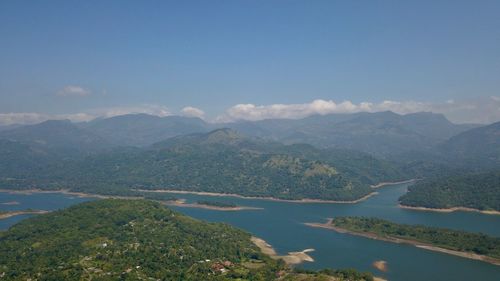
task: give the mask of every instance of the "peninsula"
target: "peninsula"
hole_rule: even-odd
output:
[[[399,224],[377,218],[357,217],[338,217],[333,219],[329,219],[326,223],[305,223],[309,226],[329,229],[341,233],[345,233],[394,243],[409,244],[420,248],[476,260],[482,261],[500,266],[500,238],[479,234],[455,230],[417,225],[411,225]]]

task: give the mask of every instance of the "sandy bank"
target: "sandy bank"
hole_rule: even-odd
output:
[[[387,262],[382,260],[377,261],[373,262],[372,266],[380,271],[385,272],[389,271],[388,270]]]
[[[500,260],[492,257],[481,255],[469,252],[464,252],[452,250],[434,246],[431,244],[426,243],[412,240],[399,238],[388,236],[380,236],[374,233],[368,232],[360,232],[352,231],[334,226],[332,224],[332,219],[329,219],[327,223],[305,223],[305,225],[313,227],[322,228],[333,230],[339,233],[344,233],[363,237],[372,239],[401,244],[405,244],[412,245],[416,247],[437,252],[444,253],[457,256],[481,261],[500,266]]]
[[[185,200],[178,200],[174,201],[161,201],[166,205],[179,207],[196,208],[213,210],[222,211],[234,211],[253,210],[261,210],[264,208],[251,207],[245,206],[225,207],[209,205],[205,204],[191,203],[185,203]]]
[[[82,198],[91,198],[108,199],[112,198],[117,199],[142,199],[142,197],[126,196],[104,195],[92,194],[80,192],[75,192],[64,189],[58,190],[42,190],[38,189],[22,190],[18,190],[0,189],[0,192],[4,192],[12,194],[19,194],[30,195],[35,193],[40,194],[44,194],[57,193],[69,195]]]
[[[483,214],[494,215],[500,215],[500,211],[490,210],[482,210],[464,207],[443,208],[436,208],[418,207],[408,206],[400,204],[398,205],[400,208],[412,210],[423,211],[441,212],[448,213],[458,211],[474,212],[478,212]]]
[[[246,199],[264,200],[281,202],[300,203],[321,203],[344,204],[352,204],[361,202],[373,196],[378,194],[378,192],[372,192],[356,200],[344,201],[333,200],[311,199],[299,199],[295,200],[287,199],[282,199],[271,197],[244,196],[239,194],[225,193],[202,192],[194,191],[172,190],[163,189],[150,190],[136,189],[135,191],[143,192],[160,193],[185,194],[190,194],[206,196],[232,197]],[[60,190],[42,190],[38,189],[20,190],[0,189],[0,192],[5,192],[13,194],[22,194],[29,195],[35,193],[59,193],[85,198],[95,198],[106,199],[110,198],[121,199],[142,199],[143,197],[126,196],[104,195],[92,194],[80,192],[75,192],[64,189]]]
[[[314,249],[306,249],[302,251],[298,252],[289,252],[288,255],[281,256],[277,254],[273,247],[265,241],[261,239],[256,237],[252,237],[251,240],[263,253],[269,256],[274,259],[282,259],[286,263],[290,265],[294,265],[299,264],[305,261],[309,262],[313,262],[315,260],[306,253],[314,251]]]
[[[8,201],[10,202],[6,202],[0,203],[2,205],[19,205],[20,203],[21,202],[13,201]]]
[[[386,186],[395,185],[401,184],[410,183],[417,181],[417,179],[410,179],[408,180],[401,181],[395,182],[382,182],[375,185],[371,185],[370,187],[375,189],[378,188]]]
[[[147,190],[139,189],[135,191],[143,192],[162,193],[185,194],[190,194],[206,196],[232,197],[245,199],[249,199],[264,200],[281,202],[300,203],[323,203],[346,204],[351,204],[360,202],[365,200],[379,193],[373,192],[355,200],[349,201],[324,200],[320,199],[299,199],[295,200],[287,199],[282,199],[271,197],[246,196],[230,193],[221,193],[207,192],[195,191],[173,190],[161,189],[151,190]]]
[[[26,210],[24,211],[11,211],[5,212],[0,214],[0,219],[4,219],[15,216],[19,215],[30,214],[44,214],[49,212],[50,211],[42,210]]]

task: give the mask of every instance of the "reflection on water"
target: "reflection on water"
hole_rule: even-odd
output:
[[[485,233],[495,236],[500,236],[500,216],[464,212],[444,213],[424,212],[401,209],[397,207],[397,198],[406,192],[407,184],[379,188],[379,194],[359,204],[305,204],[227,197],[214,197],[194,195],[175,195],[180,198],[184,198],[189,202],[195,202],[199,200],[212,200],[235,203],[239,205],[265,208],[261,210],[250,210],[235,212],[228,212],[200,209],[175,207],[178,211],[200,219],[217,222],[226,222],[248,231],[272,244],[279,254],[311,248],[316,250],[310,254],[316,262],[300,265],[306,268],[354,268],[365,271],[369,271],[390,280],[500,280],[500,267],[481,262],[424,250],[407,245],[396,244],[337,233],[324,229],[310,228],[301,223],[306,222],[324,222],[326,218],[338,216],[374,216],[401,223],[430,225]],[[12,210],[29,208],[51,210],[65,207],[89,199],[75,198],[60,194],[42,194],[24,195],[0,193],[0,202],[19,201],[20,205],[0,205],[0,210]],[[0,221],[0,228],[4,229],[27,216],[19,216]],[[379,271],[373,267],[373,262],[380,260],[387,261],[388,272]]]

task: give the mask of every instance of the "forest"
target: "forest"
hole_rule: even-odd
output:
[[[463,207],[481,210],[491,210],[500,211],[500,172],[490,172],[443,177],[420,181],[409,187],[409,192],[401,197],[400,201],[402,205],[433,208],[442,208]]]

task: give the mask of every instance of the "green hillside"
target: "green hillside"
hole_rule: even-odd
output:
[[[390,163],[375,158],[365,153],[342,150],[321,150],[308,145],[287,145],[245,137],[230,129],[220,129],[207,133],[182,136],[166,140],[144,149],[125,147],[76,159],[54,158],[47,164],[36,166],[37,169],[29,169],[24,158],[12,157],[6,166],[20,167],[22,169],[6,169],[4,173],[0,170],[0,188],[21,189],[33,188],[50,189],[68,188],[75,191],[103,194],[131,195],[133,189],[169,189],[241,194],[245,196],[272,197],[284,199],[295,199],[356,200],[372,192],[370,185],[378,182],[405,179]],[[25,147],[24,154],[34,157],[29,147]]]
[[[500,171],[492,172],[451,176],[421,181],[409,187],[409,192],[400,198],[401,204],[409,206],[435,208],[442,208],[461,207],[472,208],[482,210],[493,210],[500,211]]]

